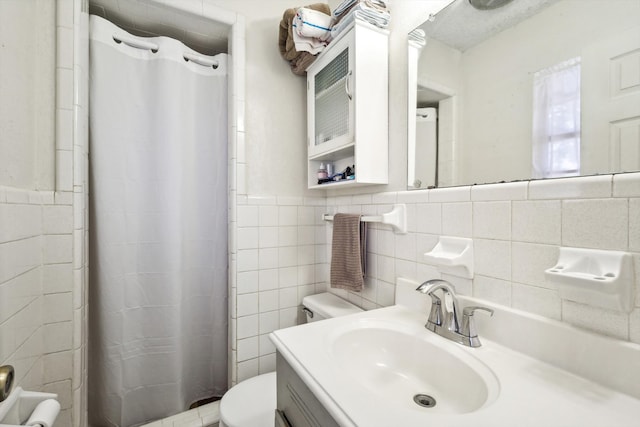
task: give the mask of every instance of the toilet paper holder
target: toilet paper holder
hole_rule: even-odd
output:
[[[25,425],[51,427],[58,415],[60,410],[60,405],[57,400],[58,394],[52,393],[25,391],[19,386],[12,390],[12,384],[15,376],[15,372],[13,367],[9,365],[0,366],[0,411],[0,427],[11,427]]]
[[[9,365],[0,366],[0,402],[3,402],[9,395],[11,391],[12,386],[14,377],[14,370],[13,366]]]

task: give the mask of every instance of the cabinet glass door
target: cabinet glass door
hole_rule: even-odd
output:
[[[315,98],[315,126],[314,145],[319,145],[349,135],[349,125],[350,121],[349,106],[353,91],[350,87],[349,54],[349,48],[347,47],[314,76]]]

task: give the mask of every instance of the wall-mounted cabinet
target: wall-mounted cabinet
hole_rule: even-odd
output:
[[[388,32],[356,19],[350,28],[342,32],[307,70],[308,187],[325,189],[337,187],[388,183]],[[335,173],[342,172],[349,166],[354,173],[343,180],[318,183],[318,171],[322,165],[331,164]]]

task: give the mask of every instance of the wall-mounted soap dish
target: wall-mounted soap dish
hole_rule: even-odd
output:
[[[440,272],[471,279],[474,274],[474,266],[473,243],[472,239],[466,238],[444,236],[440,236],[437,244],[431,251],[424,254],[425,261],[429,263],[437,266]]]
[[[634,295],[634,278],[632,257],[629,253],[614,251],[561,247],[558,261],[554,267],[545,270],[545,276],[548,282],[556,284],[561,298],[594,306],[610,309],[623,311],[628,313],[633,309]]]

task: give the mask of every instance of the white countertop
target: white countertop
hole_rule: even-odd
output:
[[[636,427],[640,425],[640,400],[498,344],[481,336],[483,346],[478,348],[464,347],[437,335],[423,328],[427,315],[399,305],[274,331],[270,336],[278,350],[341,426],[377,427],[402,426],[470,426],[547,427],[551,426]],[[498,395],[476,411],[464,414],[437,413],[413,404],[398,404],[385,396],[386,389],[366,387],[342,366],[331,350],[332,339],[344,331],[366,326],[372,322],[387,322],[422,340],[429,340],[458,355],[474,358],[492,371],[499,383]],[[424,369],[437,369],[435,362],[425,357]]]

